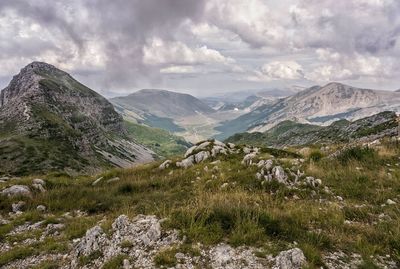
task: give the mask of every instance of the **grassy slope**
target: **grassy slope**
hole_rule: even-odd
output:
[[[347,253],[360,253],[364,259],[364,268],[374,268],[370,255],[391,255],[392,259],[400,261],[400,210],[398,205],[381,207],[387,199],[396,199],[400,192],[399,144],[391,142],[386,143],[376,150],[358,148],[344,151],[335,158],[328,158],[322,153],[317,154],[313,152],[300,167],[308,174],[322,179],[324,185],[328,186],[335,194],[344,198],[344,202],[338,201],[335,197],[317,189],[290,190],[274,183],[263,185],[254,178],[256,167],[246,168],[239,163],[244,155],[234,155],[220,158],[219,170],[210,171],[213,166],[208,162],[186,169],[170,168],[163,171],[156,169],[157,163],[126,170],[113,170],[105,173],[103,183],[92,187],[93,178],[82,178],[78,179],[47,177],[47,193],[37,193],[32,200],[28,200],[28,211],[0,230],[0,239],[12,242],[19,239],[5,234],[14,226],[28,219],[54,221],[65,223],[66,227],[56,247],[61,248],[70,240],[81,236],[100,219],[106,218],[102,225],[107,229],[114,218],[120,214],[152,214],[170,219],[164,224],[170,228],[175,228],[188,237],[188,244],[201,242],[207,245],[225,241],[235,246],[244,245],[253,245],[261,248],[267,253],[275,253],[292,245],[294,240],[305,253],[313,269],[323,265],[320,254],[341,249]],[[86,211],[90,215],[69,219],[55,219],[67,211],[80,210]],[[2,199],[0,203],[0,213],[6,215],[14,199]],[[289,156],[282,151],[273,151],[285,166],[291,166]],[[50,215],[41,215],[35,211],[36,205],[44,204],[48,208]],[[1,255],[8,261],[21,257],[11,250]],[[120,181],[108,185],[105,180],[116,176],[121,177]],[[38,248],[48,252],[50,242],[42,242]],[[29,255],[29,249],[23,249],[19,255]],[[269,158],[271,151],[264,151],[263,158]],[[225,183],[229,183],[228,188],[220,188]],[[10,183],[0,183],[0,188],[5,186]],[[31,179],[21,179],[21,184]],[[385,214],[386,218],[380,219],[380,214]],[[204,166],[211,168],[205,172]],[[211,179],[214,174],[218,179]],[[313,198],[312,191],[317,192]]]
[[[165,130],[146,126],[126,121],[125,120],[125,125],[129,133],[135,140],[156,152],[159,155],[165,157],[183,154],[190,145],[190,144],[180,137],[174,135]]]

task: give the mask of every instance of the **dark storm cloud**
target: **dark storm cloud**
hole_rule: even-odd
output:
[[[12,10],[25,20],[31,20],[46,29],[60,31],[67,40],[73,42],[83,56],[86,52],[86,42],[91,41],[102,43],[103,52],[106,56],[105,71],[101,77],[103,87],[114,86],[131,86],[142,75],[151,76],[154,72],[142,63],[143,54],[142,50],[148,38],[155,36],[168,40],[172,40],[181,23],[187,19],[195,21],[202,17],[202,13],[204,9],[204,0],[165,0],[161,1],[155,0],[112,0],[62,1],[47,1],[41,0],[37,1],[21,0],[2,0],[0,4],[0,12],[3,14]],[[23,55],[40,51],[52,48],[57,50],[57,45],[38,39],[32,39],[32,45],[18,44],[21,46],[8,46],[8,50],[16,50],[7,52],[8,57],[13,54]],[[69,55],[65,55],[62,59],[68,59]],[[84,69],[77,72],[84,74]],[[63,54],[62,50],[56,52]]]

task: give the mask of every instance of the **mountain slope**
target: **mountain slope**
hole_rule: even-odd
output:
[[[328,126],[321,126],[308,124],[304,124],[291,121],[284,121],[264,133],[257,132],[251,133],[244,133],[236,134],[226,140],[229,142],[244,144],[263,145],[276,146],[274,147],[294,146],[314,144],[320,144],[341,143],[355,141],[371,141],[382,137],[398,135],[398,128],[396,112],[382,112],[381,113],[352,122],[346,120],[342,120],[335,122]]]
[[[315,86],[302,91],[295,95],[287,97],[272,104],[268,104],[260,107],[251,112],[240,117],[232,121],[226,122],[216,129],[226,134],[232,134],[236,132],[242,132],[247,130],[263,132],[271,128],[280,122],[287,120],[293,120],[304,123],[314,123],[320,125],[327,125],[337,120],[341,119],[354,120],[369,116],[384,111],[400,111],[400,93],[396,92],[382,91],[356,88],[338,83],[330,83],[323,87]]]
[[[153,152],[136,143],[127,140],[127,133],[121,117],[106,99],[78,82],[68,74],[48,64],[39,62],[34,62],[23,68],[20,72],[0,94],[0,156],[3,164],[0,168],[0,173],[7,173],[20,174],[53,170],[63,170],[71,172],[86,171],[84,172],[96,171],[103,167],[118,166],[130,166],[135,163],[148,161],[153,159]]]
[[[209,114],[214,112],[214,110],[198,99],[190,95],[163,90],[145,89],[123,97],[117,97],[110,100],[116,108],[119,111],[127,118],[135,119],[139,122],[155,127],[166,129],[173,132],[182,131],[182,129],[173,122],[173,119],[186,117],[201,114]]]
[[[182,138],[178,136],[174,135],[167,131],[162,129],[156,128],[134,123],[125,120],[125,125],[128,132],[128,135],[133,137],[136,141],[145,146],[149,148],[155,152],[161,157],[167,157],[172,156],[179,155],[185,152],[192,144],[188,143]]]

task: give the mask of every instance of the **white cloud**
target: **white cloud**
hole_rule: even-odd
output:
[[[197,72],[195,68],[192,66],[174,66],[176,65],[160,69],[160,73],[167,74],[186,74],[195,73]]]
[[[150,65],[167,65],[171,64],[176,65],[185,65],[189,64],[192,65],[216,63],[221,64],[229,64],[234,63],[234,60],[231,58],[223,56],[221,53],[215,50],[207,48],[207,46],[204,46],[193,48],[188,47],[187,45],[181,42],[177,41],[164,41],[159,38],[153,38],[148,45],[144,46],[143,51],[143,63]]]
[[[294,61],[275,61],[263,65],[260,70],[255,72],[255,75],[250,77],[250,80],[259,81],[282,80],[292,80],[301,79],[304,77],[303,68],[300,64]]]

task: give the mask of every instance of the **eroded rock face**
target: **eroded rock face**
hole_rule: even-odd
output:
[[[78,268],[79,258],[83,256],[88,256],[96,252],[100,254],[91,264],[88,268],[101,268],[102,264],[114,257],[125,253],[135,261],[133,265],[134,268],[155,268],[153,258],[159,250],[166,246],[173,245],[179,243],[178,236],[175,231],[162,233],[160,220],[154,216],[149,216],[139,215],[131,220],[126,215],[121,215],[113,222],[112,227],[111,234],[107,236],[100,226],[96,226],[88,230],[85,236],[77,242],[72,251],[72,264],[73,268]],[[132,246],[127,249],[123,248],[123,243]]]

